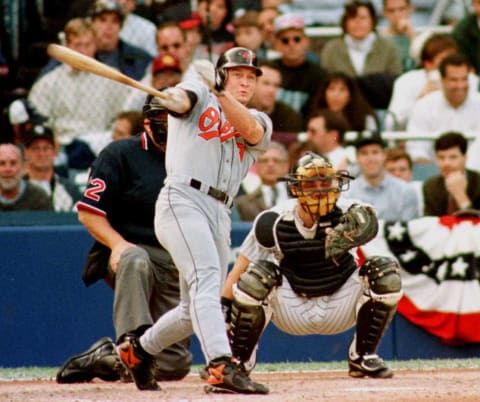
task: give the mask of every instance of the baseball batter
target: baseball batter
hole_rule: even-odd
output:
[[[150,94],[146,99],[143,109],[144,132],[124,140],[115,141],[105,147],[92,166],[88,183],[82,198],[78,204],[78,217],[96,241],[91,251],[83,278],[87,286],[103,277],[114,290],[113,319],[118,343],[131,336],[139,336],[163,314],[177,305],[180,297],[177,271],[168,252],[161,247],[155,235],[153,224],[156,200],[166,174],[165,161],[165,151],[167,139],[167,113]],[[57,374],[57,382],[64,383],[89,381],[95,377],[116,381],[124,373],[119,369],[123,368],[111,339],[102,338],[87,351],[69,358]],[[192,359],[187,339],[172,345],[156,356],[153,373],[156,378],[164,380],[179,380],[189,373]]]
[[[390,378],[393,373],[376,353],[379,343],[395,312],[397,304],[402,294],[398,262],[386,257],[368,258],[358,270],[355,248],[373,238],[379,228],[372,207],[339,197],[351,178],[346,171],[337,171],[323,157],[310,153],[296,161],[292,173],[285,179],[294,198],[258,215],[241,248],[241,253],[227,279],[222,299],[225,307],[230,339],[234,356],[250,369],[254,367],[256,346],[262,332],[270,320],[281,330],[294,335],[333,334],[345,331],[356,325],[356,334],[349,349],[349,374],[354,377]]]
[[[230,207],[243,179],[259,154],[269,145],[272,130],[270,119],[263,113],[245,107],[253,94],[257,78],[261,73],[255,54],[246,48],[235,47],[222,54],[215,67],[205,60],[195,62],[195,68],[203,80],[195,78],[164,91],[166,96],[159,101],[169,110],[169,139],[166,155],[167,179],[156,204],[155,227],[158,240],[170,253],[180,273],[181,301],[179,306],[162,317],[138,339],[133,339],[119,347],[119,354],[135,379],[138,388],[145,389],[151,381],[149,363],[152,357],[171,344],[195,333],[199,340],[208,368],[206,392],[253,393],[268,393],[267,387],[253,382],[232,360],[220,300],[220,296],[227,272],[230,249]]]

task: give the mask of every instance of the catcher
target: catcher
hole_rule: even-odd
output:
[[[345,171],[336,171],[325,158],[310,152],[295,163],[291,174],[283,178],[293,198],[258,215],[241,247],[240,254],[227,279],[222,296],[222,300],[233,356],[243,363],[247,372],[254,368],[258,339],[270,320],[281,330],[294,335],[333,334],[345,331],[356,325],[356,333],[349,348],[349,376],[356,377],[391,378],[393,373],[376,353],[381,339],[393,317],[402,292],[398,262],[388,257],[369,257],[358,270],[355,248],[371,240],[378,231],[377,218],[372,207],[339,197],[341,192],[347,189],[351,176]]]

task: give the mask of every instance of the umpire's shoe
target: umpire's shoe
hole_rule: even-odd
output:
[[[389,369],[381,358],[378,355],[375,354],[371,355],[366,355],[362,357],[355,359],[349,359],[349,376],[357,378],[368,376],[374,378],[389,378],[393,377],[393,371]]]
[[[205,392],[210,393],[227,393],[250,394],[268,394],[269,391],[267,387],[261,384],[252,381],[245,372],[240,364],[233,362],[230,357],[226,356],[212,360],[207,368],[208,378],[206,379],[207,383],[204,388]]]
[[[121,360],[128,370],[133,378],[138,389],[141,390],[161,390],[155,379],[152,370],[153,360],[153,356],[146,352],[142,347],[137,337],[129,337],[131,336],[125,338],[124,342],[117,346],[117,351]]]
[[[104,337],[97,341],[85,352],[71,357],[67,361],[60,369],[57,374],[56,379],[57,383],[75,383],[88,382],[97,377],[106,381],[114,381],[119,380],[122,375],[128,374],[121,362],[115,350],[115,345],[110,337]]]

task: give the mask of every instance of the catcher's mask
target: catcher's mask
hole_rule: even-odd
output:
[[[217,62],[216,67],[217,72],[219,77],[221,81],[219,84],[224,87],[228,75],[227,70],[234,67],[248,67],[254,69],[257,77],[262,75],[262,70],[258,67],[258,63],[256,54],[252,50],[242,47],[235,47],[228,50],[221,54]]]
[[[323,157],[312,152],[308,152],[293,165],[291,173],[282,179],[287,182],[288,189],[292,196],[297,198],[303,209],[315,217],[326,215],[332,211],[340,195],[340,192],[347,190],[349,186],[349,181],[354,178],[349,175],[347,171],[341,170],[337,170]]]
[[[167,122],[168,118],[168,111],[159,103],[159,99],[152,95],[148,95],[145,101],[143,108],[143,117],[149,119],[150,123],[150,127],[152,131],[155,142],[161,145],[166,144],[167,140],[167,136],[168,126]]]

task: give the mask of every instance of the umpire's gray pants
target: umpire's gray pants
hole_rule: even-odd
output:
[[[121,256],[117,271],[114,277],[115,288],[114,295],[113,318],[117,339],[128,333],[141,333],[167,311],[178,305],[179,301],[179,283],[178,272],[169,254],[162,248],[142,245],[138,245],[126,250]],[[156,359],[156,370],[163,379],[180,379],[189,372],[192,361],[192,356],[189,350],[189,338],[163,350]]]

